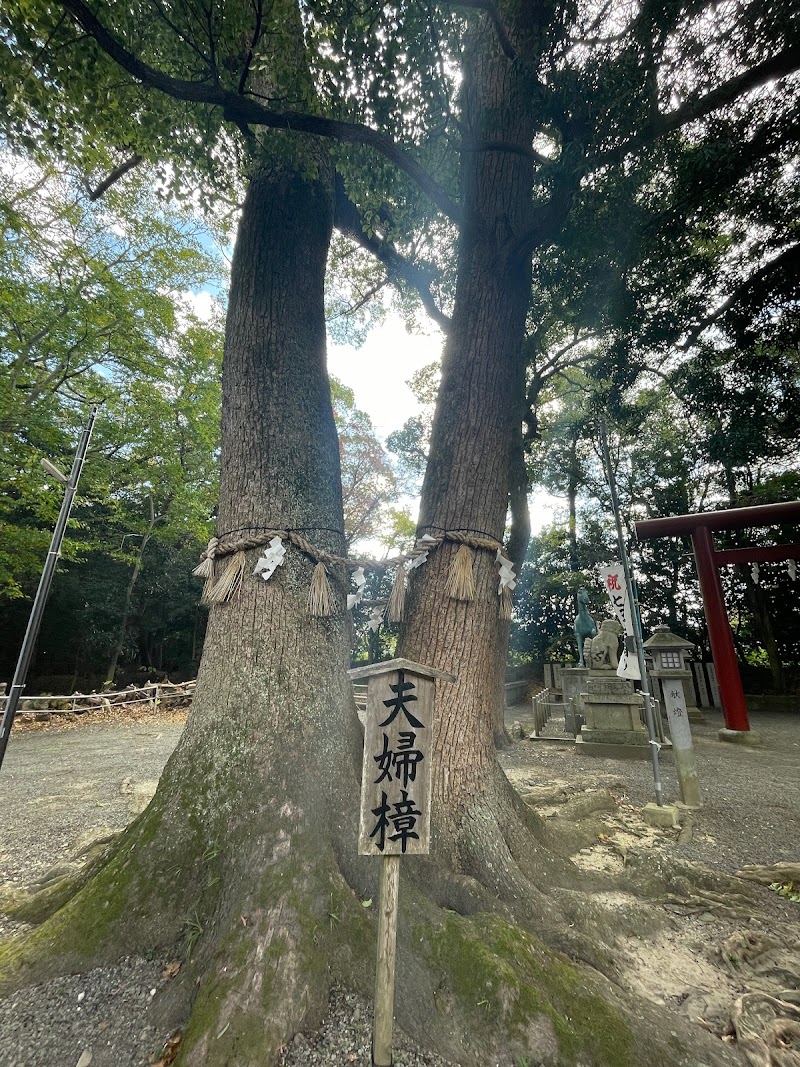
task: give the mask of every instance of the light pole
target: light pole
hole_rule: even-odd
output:
[[[69,477],[65,475],[49,461],[43,460],[42,465],[51,475],[66,486],[64,496],[32,608],[22,646],[0,725],[0,769],[3,762],[20,697],[26,681],[27,673],[57,564],[69,516],[86,455],[97,411],[97,405],[94,405],[80,439]]]

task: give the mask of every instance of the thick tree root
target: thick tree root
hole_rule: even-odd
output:
[[[737,877],[768,886],[777,883],[781,884],[792,883],[800,886],[800,862],[781,862],[769,865],[747,865],[736,872]]]
[[[800,1001],[800,995],[797,990],[788,990],[775,997],[760,993],[748,993],[738,999],[733,1012],[733,1023],[739,1043],[752,1067],[800,1067],[800,1006],[795,1000]]]
[[[25,888],[12,883],[0,885],[0,912],[15,920],[37,925],[45,921],[76,895],[102,867],[109,853],[112,841],[119,836],[119,831],[110,831],[99,838],[95,836],[90,845],[77,851],[72,858],[51,868]]]

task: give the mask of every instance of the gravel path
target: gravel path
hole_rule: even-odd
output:
[[[0,806],[5,818],[0,844],[0,881],[28,882],[61,858],[83,832],[92,827],[122,827],[130,820],[134,783],[155,782],[178,739],[182,723],[157,719],[21,733],[13,737],[0,778]],[[150,1007],[169,976],[164,961],[131,960],[21,991],[8,999],[0,1012],[0,1067],[140,1067],[156,1061],[170,1035],[159,1031],[150,1020]],[[715,738],[722,718],[712,712],[706,726],[694,728],[699,773],[706,800],[693,841],[682,847],[682,856],[732,871],[746,863],[771,863],[783,859],[797,860],[800,837],[800,716],[761,715],[752,723],[765,740],[762,748],[753,749],[721,743]],[[653,797],[650,763],[593,758],[576,751],[573,745],[522,741],[499,757],[512,777],[540,781],[610,774],[625,781],[625,801],[640,806]],[[371,1006],[351,993],[334,991],[328,1018],[318,1034],[298,1035],[285,1052],[281,1067],[369,1065]],[[398,1033],[396,1063],[405,1067],[448,1067],[444,1060],[419,1050]],[[665,759],[662,777],[667,801],[678,797],[673,766]],[[511,709],[509,719],[524,718],[525,709]]]
[[[769,864],[785,860],[800,861],[800,714],[763,713],[751,718],[751,726],[763,739],[762,747],[750,747],[719,741],[717,735],[724,723],[720,712],[706,712],[706,725],[692,727],[699,779],[705,804],[696,821],[699,831],[681,850],[682,858],[699,861],[725,871],[734,871],[746,864]],[[509,773],[530,767],[530,773],[579,781],[582,776],[609,773],[624,779],[627,802],[641,806],[654,799],[653,775],[649,756],[641,760],[614,760],[582,754],[574,745],[523,741],[499,758]],[[669,803],[680,798],[671,755],[661,761],[664,800]],[[524,721],[527,708],[510,709],[508,718]],[[551,720],[549,732],[555,733],[556,722]]]
[[[95,827],[123,828],[131,820],[131,783],[157,780],[183,729],[183,724],[153,720],[117,725],[86,725],[76,729],[57,728],[39,732],[21,730],[12,734],[0,776],[0,809],[3,813],[3,824],[0,830],[0,881],[28,882],[58,861],[85,830]]]

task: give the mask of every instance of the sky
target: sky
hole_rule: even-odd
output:
[[[328,342],[328,372],[353,390],[357,406],[369,414],[378,435],[384,442],[388,434],[402,427],[406,420],[419,410],[419,405],[406,383],[418,369],[440,358],[444,337],[434,324],[426,334],[408,332],[402,319],[390,311],[381,324],[373,328],[361,348]],[[553,521],[554,514],[565,502],[544,492],[535,492],[530,498],[531,527],[534,534]],[[419,501],[405,497],[402,503],[409,506],[413,516]]]
[[[418,412],[419,405],[406,383],[418,369],[441,357],[443,336],[435,326],[428,334],[408,333],[402,319],[390,311],[383,322],[371,330],[364,344],[359,349],[349,345],[338,345],[328,340],[328,372],[354,391],[357,406],[369,414],[379,437],[383,440],[392,432],[401,428],[408,418]]]

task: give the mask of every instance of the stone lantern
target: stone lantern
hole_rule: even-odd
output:
[[[642,645],[651,658],[653,665],[651,672],[652,676],[657,679],[660,696],[663,704],[664,695],[663,690],[665,682],[673,683],[678,681],[682,684],[689,721],[693,723],[703,724],[705,720],[697,705],[691,670],[687,667],[686,660],[694,646],[693,643],[672,633],[667,625],[663,624],[655,627],[653,635]]]

